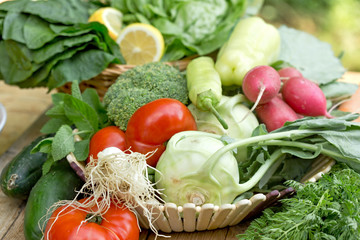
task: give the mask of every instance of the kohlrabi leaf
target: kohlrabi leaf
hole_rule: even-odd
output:
[[[344,73],[346,71],[341,62],[340,59],[335,56],[330,44],[319,40],[314,36],[305,32],[284,26],[280,26],[279,30],[281,37],[281,51],[278,59],[290,64],[299,70],[307,78],[321,85],[335,80],[341,77]]]
[[[359,85],[351,83],[335,81],[324,85],[320,86],[324,94],[327,99],[338,100],[340,100],[352,96],[356,91],[359,86]]]

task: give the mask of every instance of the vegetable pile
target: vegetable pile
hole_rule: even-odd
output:
[[[39,82],[52,89],[68,81],[73,81],[71,94],[59,93],[52,94],[53,106],[45,114],[51,118],[41,130],[47,137],[39,140],[5,169],[1,177],[3,190],[8,196],[23,198],[29,196],[25,225],[27,238],[32,239],[43,235],[46,239],[64,239],[62,224],[72,225],[68,238],[81,235],[85,238],[91,229],[96,229],[97,237],[117,235],[126,239],[137,239],[139,233],[135,212],[139,211],[148,218],[151,230],[158,232],[152,224],[152,207],[171,202],[180,206],[190,202],[198,206],[208,203],[216,205],[229,204],[260,192],[265,193],[286,188],[289,183],[298,190],[298,197],[283,201],[284,214],[269,210],[250,228],[246,239],[256,238],[263,233],[278,236],[289,233],[288,240],[300,232],[291,232],[296,224],[308,231],[303,239],[308,239],[313,234],[334,234],[327,231],[344,206],[335,203],[348,200],[359,208],[360,204],[350,197],[331,199],[335,192],[357,193],[358,189],[345,186],[350,182],[354,184],[360,170],[360,124],[354,121],[360,115],[333,109],[343,100],[350,97],[359,86],[336,81],[345,71],[340,61],[326,44],[303,32],[285,27],[276,28],[257,16],[243,16],[245,12],[245,1],[164,1],[162,5],[146,1],[139,4],[129,1],[90,1],[102,7],[109,5],[121,10],[125,24],[139,21],[151,24],[161,31],[167,43],[166,60],[200,53],[189,64],[185,73],[162,62],[152,62],[137,66],[121,75],[101,100],[94,89],[88,88],[81,93],[79,86],[83,73],[88,77],[96,72],[87,70],[93,66],[75,59],[95,52],[103,56],[111,56],[106,64],[91,60],[99,67],[122,59],[114,53],[116,48],[104,25],[95,22],[85,23],[88,14],[73,16],[69,11],[65,23],[56,18],[65,19],[52,13],[51,18],[39,9],[34,11],[35,4],[46,4],[40,1],[25,4],[15,13],[9,9],[25,2],[15,1],[6,5],[0,5],[0,16],[3,35],[1,43],[7,50],[0,53],[7,57],[7,63],[0,67],[4,79],[23,73],[7,67],[14,59],[7,51],[15,51],[20,58],[16,61],[28,67],[21,84],[29,87],[40,73],[44,78]],[[318,183],[301,185],[297,183],[311,168],[313,161],[322,154],[334,159],[340,168],[351,168],[339,172],[339,176],[327,176]],[[55,35],[22,36],[19,32],[25,32],[27,25],[9,30],[10,23],[18,26],[18,18],[12,18],[14,14],[41,22],[37,27],[53,31]],[[10,177],[20,165],[19,159],[39,162],[20,174],[25,175],[37,168],[37,176],[21,176],[33,186],[5,189],[14,180]],[[360,222],[350,210],[349,215],[341,217],[354,223],[343,236],[352,236]],[[97,36],[95,42],[84,44],[79,39],[89,35]],[[53,186],[63,179],[68,183],[55,194]],[[41,56],[50,58],[35,62],[36,51],[46,50]],[[74,50],[77,56],[65,60],[60,57]],[[310,229],[306,220],[317,222],[317,229]],[[218,49],[216,59],[204,55]],[[124,232],[123,225],[112,219],[115,215],[127,226]],[[279,226],[277,219],[292,222]],[[312,213],[303,219],[304,208]],[[61,82],[54,80],[61,69]],[[81,71],[74,70],[79,62]],[[64,44],[79,40],[76,44]]]

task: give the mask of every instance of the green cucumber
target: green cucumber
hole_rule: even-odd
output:
[[[3,169],[0,176],[1,182],[1,189],[7,196],[20,199],[26,199],[28,196],[32,188],[41,176],[42,174],[42,166],[47,158],[47,154],[39,152],[31,154],[31,151],[39,142],[45,138],[45,136],[40,136],[34,140],[31,144],[23,148]]]
[[[68,162],[64,159],[56,163],[48,173],[42,176],[32,189],[26,204],[24,222],[24,232],[26,240],[39,240],[42,238],[46,223],[51,214],[48,210],[55,203],[61,200],[73,200],[77,194],[75,190],[80,188],[82,186],[83,182],[76,174],[70,166]]]

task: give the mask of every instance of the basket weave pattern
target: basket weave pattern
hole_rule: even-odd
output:
[[[102,72],[98,75],[88,80],[82,81],[79,86],[81,91],[83,91],[88,88],[94,88],[102,99],[108,89],[116,80],[120,75],[128,70],[132,69],[136,65],[131,65],[111,64]],[[181,71],[185,70],[191,59],[196,58],[193,56],[178,61],[170,62],[166,62],[166,64],[173,66]],[[56,89],[60,92],[67,93],[71,94],[71,83],[68,83]]]
[[[150,205],[146,207],[152,212],[152,225],[158,230],[165,233],[178,232],[193,232],[198,231],[213,230],[236,225],[246,220],[250,220],[259,215],[265,209],[276,203],[281,199],[288,197],[296,192],[292,187],[281,191],[277,190],[273,190],[265,195],[261,193],[256,194],[248,199],[244,199],[232,204],[224,204],[219,206],[209,203],[199,206],[192,203],[187,203],[182,206],[179,206],[173,203],[167,203],[156,206]],[[328,157],[321,155],[313,163],[310,170],[301,180],[301,182],[315,182],[325,173],[329,172],[336,161]],[[141,227],[145,229],[150,229],[150,224],[144,213],[143,209],[139,207],[136,209],[139,222]],[[67,159],[72,167],[72,163],[77,162],[73,153],[67,155]]]

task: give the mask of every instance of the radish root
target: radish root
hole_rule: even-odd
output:
[[[248,116],[251,112],[252,113],[259,104],[260,101],[266,89],[265,85],[261,82],[260,83],[261,87],[260,88],[259,93],[255,102],[251,109],[249,110],[239,122],[240,123],[244,121]]]

